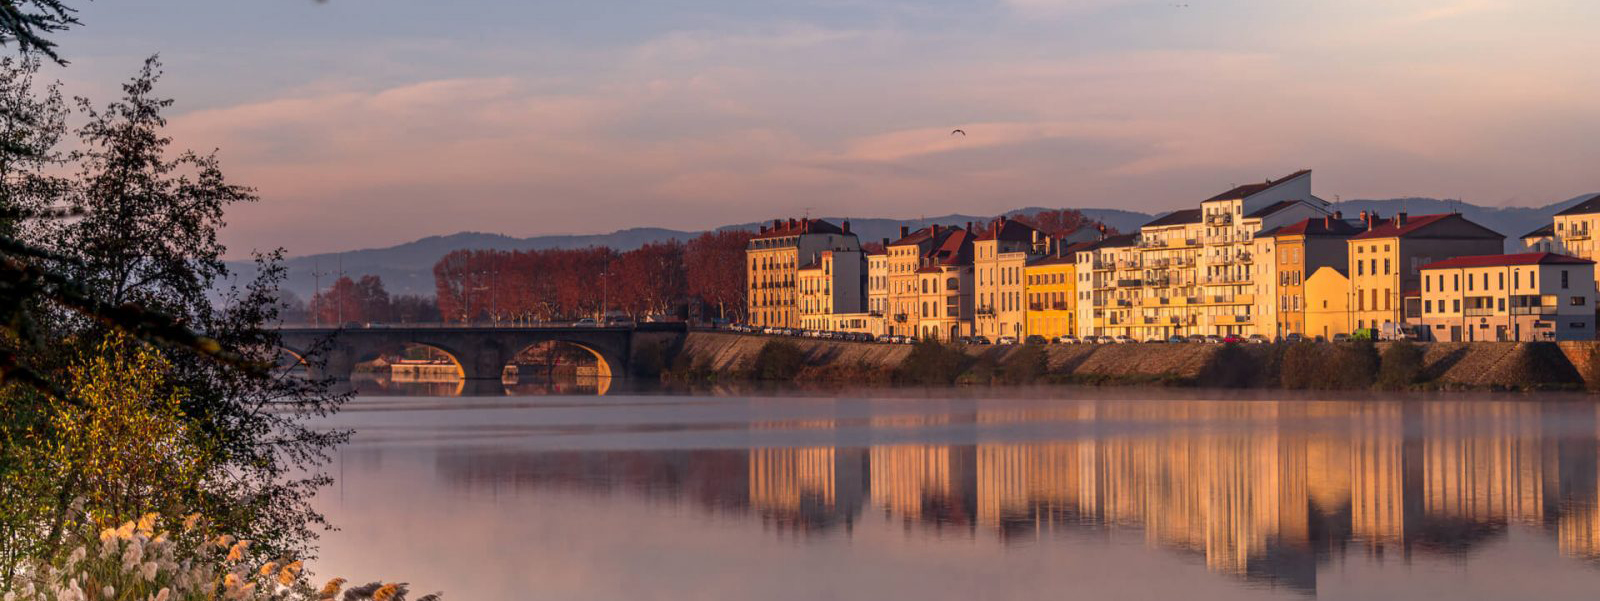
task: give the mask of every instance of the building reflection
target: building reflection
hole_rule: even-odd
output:
[[[867,511],[945,536],[991,536],[1008,543],[1040,541],[1065,531],[1138,531],[1151,547],[1194,555],[1216,572],[1314,593],[1318,565],[1350,553],[1401,561],[1417,553],[1460,554],[1501,537],[1512,524],[1544,530],[1564,556],[1600,560],[1600,494],[1594,408],[1521,402],[1236,402],[1080,403],[1079,404],[1038,414],[1014,412],[930,420],[973,427],[979,441],[985,425],[1042,420],[1084,426],[1083,435],[1067,440],[959,445],[910,444],[866,447],[759,448],[743,452],[714,451],[574,453],[448,459],[447,473],[498,485],[510,482],[608,489],[623,485],[720,510],[737,509],[783,531],[819,534],[850,531]],[[871,428],[917,428],[919,417],[870,419]],[[806,429],[827,427],[826,423],[805,422]]]

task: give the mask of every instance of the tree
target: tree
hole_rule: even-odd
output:
[[[1029,213],[1022,213],[1011,216],[1012,218],[1027,224],[1050,236],[1057,237],[1070,234],[1086,227],[1096,227],[1102,225],[1097,221],[1089,218],[1079,211],[1072,209],[1046,209]]]
[[[684,246],[676,241],[650,243],[620,255],[616,265],[616,281],[610,288],[615,305],[635,318],[645,315],[668,313],[673,305],[682,299],[685,293],[684,268],[683,264]]]
[[[391,298],[392,319],[401,323],[429,323],[441,321],[441,314],[435,299],[419,295],[398,295]]]
[[[707,232],[693,239],[686,245],[684,255],[685,280],[687,289],[708,306],[716,308],[719,318],[728,319],[731,312],[742,320],[746,305],[747,287],[745,261],[745,250],[754,233],[734,229],[715,232]]]

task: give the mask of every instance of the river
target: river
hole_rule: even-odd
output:
[[[318,505],[341,530],[324,535],[320,564],[323,575],[409,581],[421,592],[443,591],[455,600],[1184,599],[1593,599],[1600,585],[1600,475],[1596,472],[1600,411],[1581,396],[1353,396],[1126,388],[1056,388],[667,393],[612,390],[605,396],[554,394],[488,397],[360,396],[328,424],[357,430],[328,467],[338,482],[319,496]]]

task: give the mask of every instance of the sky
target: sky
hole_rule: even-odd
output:
[[[696,229],[800,214],[873,217],[995,213],[1024,206],[1105,207],[1151,212],[1188,207],[1231,186],[1313,168],[1316,194],[1324,198],[1442,197],[1492,206],[1537,206],[1600,190],[1600,68],[1600,3],[1592,0],[650,0],[640,1],[202,0],[78,2],[83,26],[59,39],[71,66],[47,72],[71,93],[106,102],[149,54],[160,53],[166,71],[159,91],[175,100],[169,128],[179,147],[217,151],[232,180],[258,188],[263,202],[230,211],[224,238],[232,256],[283,246],[293,255],[374,247],[465,230],[514,235],[605,232],[630,227]]]

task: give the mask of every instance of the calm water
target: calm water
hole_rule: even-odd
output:
[[[325,537],[322,564],[328,575],[406,580],[458,600],[825,599],[1594,599],[1600,592],[1600,487],[1596,405],[1570,397],[1294,398],[1167,390],[1024,389],[967,391],[858,391],[841,395],[749,394],[462,397],[362,396],[334,423],[360,430],[331,466],[339,481],[319,502],[341,530]]]

